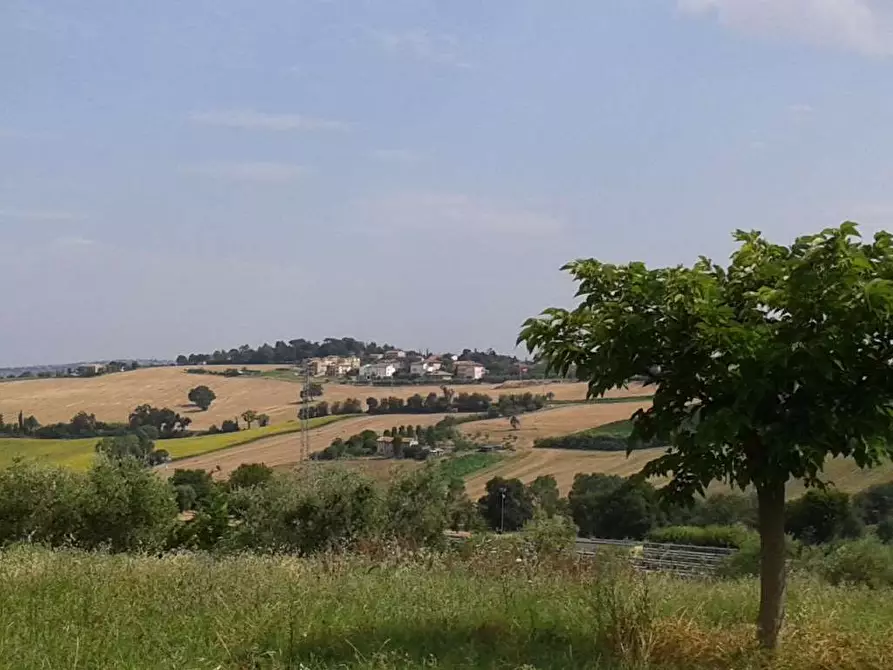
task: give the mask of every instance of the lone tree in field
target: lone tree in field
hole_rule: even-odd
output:
[[[202,385],[191,389],[188,395],[188,399],[202,410],[206,412],[216,398],[216,395],[208,386]]]
[[[257,412],[253,410],[247,410],[241,414],[242,420],[246,423],[248,431],[250,430],[254,422],[258,420],[259,416]]]
[[[521,424],[520,419],[514,414],[510,417],[509,421],[511,428],[516,431],[519,430]]]
[[[757,232],[736,232],[738,247],[726,269],[702,258],[691,267],[648,269],[642,262],[618,266],[591,260],[576,260],[565,267],[579,284],[580,305],[573,310],[551,309],[526,323],[518,341],[545,358],[551,368],[566,374],[574,366],[579,379],[589,381],[589,395],[597,396],[638,376],[656,387],[652,408],[634,414],[631,441],[663,440],[670,446],[666,454],[646,466],[644,476],[673,476],[665,492],[684,499],[703,493],[713,480],[756,489],[761,547],[761,599],[757,624],[760,643],[767,648],[776,648],[783,618],[786,586],[785,559],[785,487],[789,479],[801,480],[808,486],[819,486],[825,459],[835,456],[851,457],[860,467],[871,467],[892,456],[893,412],[893,236],[883,231],[870,244],[861,241],[855,224],[849,223],[798,240],[790,247],[771,244]]]

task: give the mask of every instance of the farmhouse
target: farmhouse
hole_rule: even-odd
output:
[[[377,454],[382,457],[389,458],[395,457],[394,456],[393,438],[389,436],[383,436],[378,438],[377,443]],[[414,439],[404,439],[403,443],[405,447],[417,447],[419,444],[418,440],[413,438]]]
[[[77,376],[84,377],[92,377],[104,374],[106,371],[106,366],[102,364],[88,364],[79,366],[76,369]]]
[[[362,366],[359,371],[359,377],[362,379],[380,379],[391,378],[396,373],[397,369],[396,364],[382,360],[381,362],[373,363]]]
[[[429,375],[440,370],[442,366],[440,360],[435,357],[428,357],[430,358],[417,362],[413,362],[410,366],[410,372],[413,374],[422,376]]]
[[[460,378],[470,380],[480,380],[487,372],[485,367],[479,363],[472,361],[457,361],[455,367],[456,375]]]
[[[316,377],[328,376],[331,377],[341,377],[346,375],[349,371],[359,369],[360,367],[360,358],[353,356],[344,357],[332,356],[309,359],[306,363],[307,370],[310,375]]]

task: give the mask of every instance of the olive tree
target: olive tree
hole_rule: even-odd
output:
[[[693,266],[650,269],[640,262],[617,266],[590,259],[573,261],[565,267],[579,285],[577,306],[571,310],[553,308],[526,322],[519,339],[562,374],[574,369],[593,397],[638,377],[654,387],[653,406],[634,415],[631,443],[659,439],[670,445],[665,454],[646,466],[644,476],[672,476],[665,492],[684,499],[703,493],[714,480],[756,489],[761,550],[761,597],[757,628],[761,645],[776,648],[783,618],[786,586],[785,559],[785,488],[790,479],[802,480],[807,486],[822,486],[822,469],[828,457],[850,457],[861,467],[871,467],[892,455],[888,440],[893,432],[893,235],[878,232],[871,243],[862,242],[855,224],[846,224],[798,239],[789,247],[770,243],[758,232],[736,232],[738,247],[725,268],[702,257]]]

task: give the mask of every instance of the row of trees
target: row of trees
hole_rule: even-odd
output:
[[[137,458],[109,456],[84,473],[20,463],[0,471],[0,546],[26,541],[48,545],[113,551],[152,552],[180,549],[223,551],[275,551],[305,554],[321,551],[349,549],[361,540],[387,538],[414,545],[444,546],[446,529],[467,527],[471,506],[460,483],[446,481],[433,467],[413,472],[384,487],[356,473],[338,469],[313,469],[304,473],[274,474],[268,467],[256,464],[239,467],[226,482],[214,482],[205,471],[176,471],[168,482],[145,469]],[[178,517],[185,510],[193,514]]]
[[[759,527],[758,498],[754,495],[719,493],[685,504],[676,503],[642,480],[602,474],[578,474],[567,497],[561,498],[556,482],[551,476],[541,476],[527,486],[517,479],[494,478],[487,485],[487,494],[478,501],[478,508],[491,529],[515,532],[532,519],[536,509],[540,508],[549,515],[561,514],[570,517],[582,536],[612,539],[645,539],[656,529],[666,527],[691,527],[721,529],[737,526],[754,531]],[[808,545],[824,544],[862,537],[870,526],[882,541],[893,542],[893,482],[870,488],[854,496],[834,489],[815,489],[786,504],[783,519],[787,534],[793,539]],[[720,547],[730,534],[717,532]],[[676,541],[683,542],[685,533],[680,533]],[[746,534],[739,533],[732,537],[747,538]]]

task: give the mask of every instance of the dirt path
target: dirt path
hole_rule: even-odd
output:
[[[266,438],[249,444],[177,461],[160,468],[160,472],[171,472],[175,469],[204,469],[213,472],[215,478],[222,479],[243,463],[264,463],[272,468],[292,465],[300,461],[300,433],[294,433]],[[381,432],[394,426],[409,424],[426,427],[435,424],[444,418],[445,414],[429,414],[427,415],[397,415],[367,416],[348,419],[324,426],[311,432],[311,453],[327,448],[335,438],[346,438],[368,429]]]

